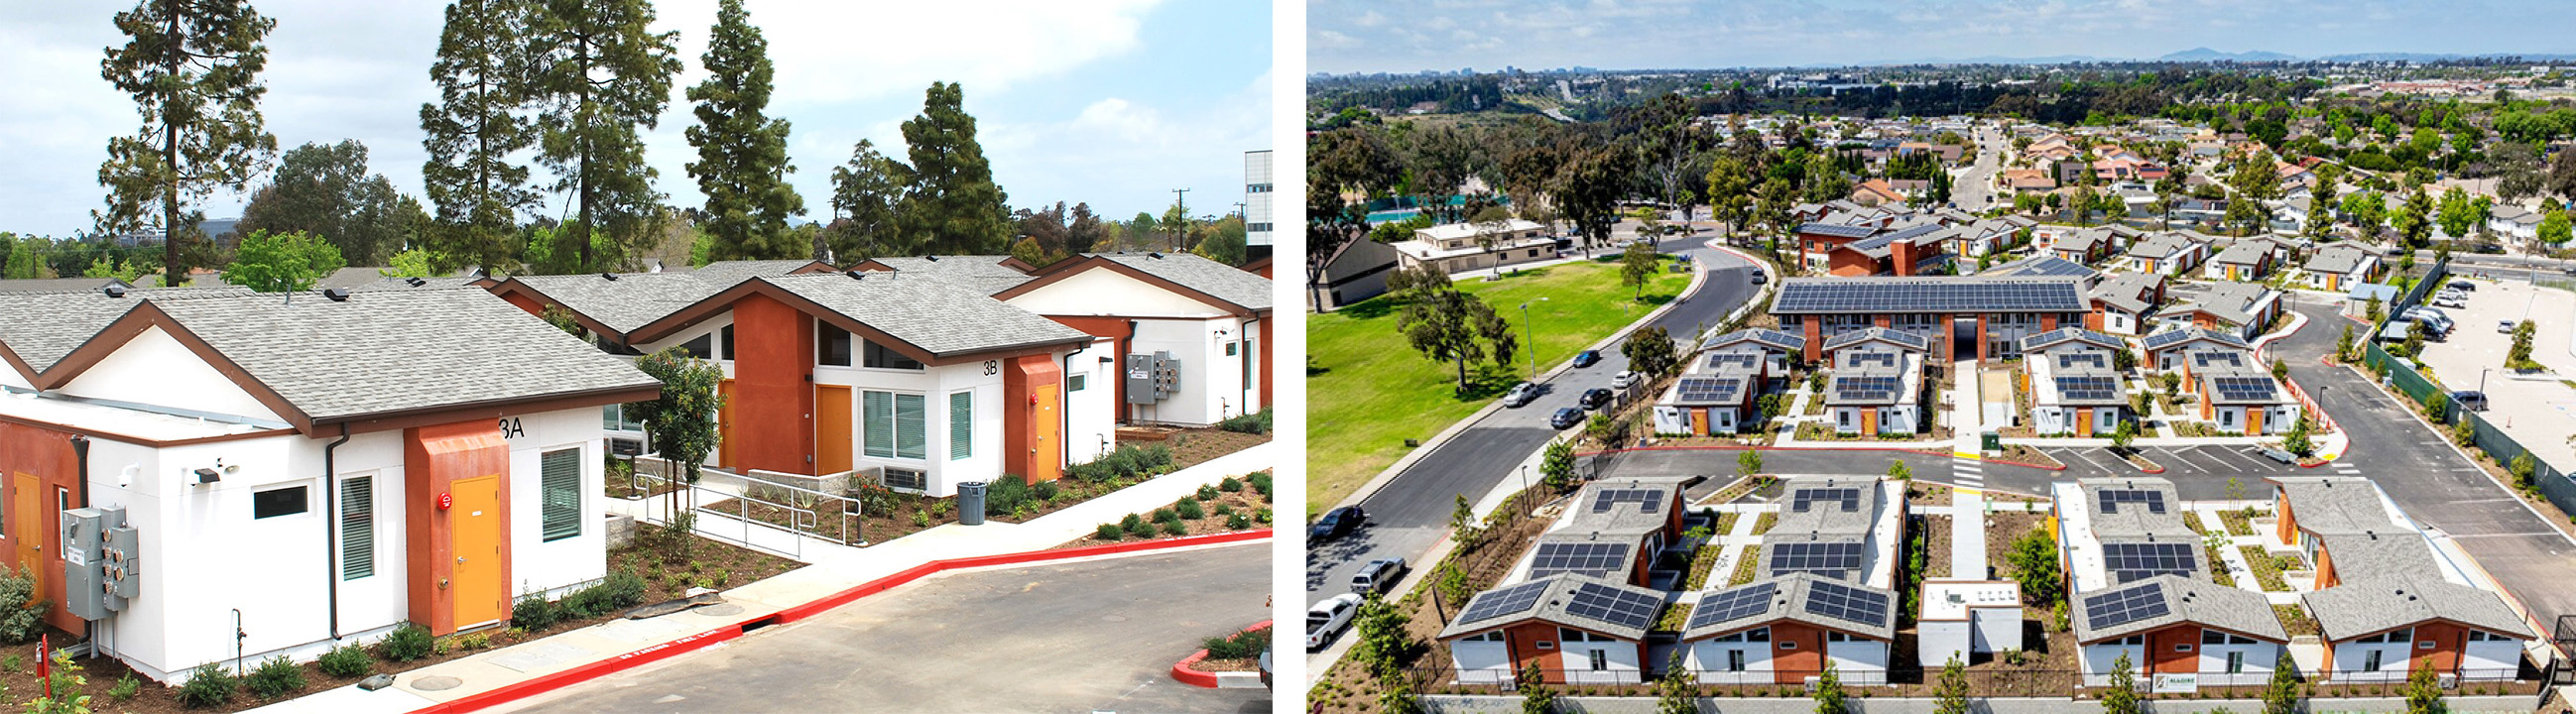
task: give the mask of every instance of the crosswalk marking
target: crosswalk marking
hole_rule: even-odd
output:
[[[1974,488],[1982,488],[1984,484],[1982,473],[1982,462],[1974,459],[1960,458],[1953,456],[1953,476],[1960,486]]]

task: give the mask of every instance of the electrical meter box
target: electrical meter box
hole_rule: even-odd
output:
[[[1154,356],[1153,389],[1157,400],[1172,398],[1181,390],[1180,375],[1182,365],[1180,360],[1171,356],[1169,352],[1156,352]]]
[[[63,589],[66,609],[76,616],[89,620],[103,619],[107,614],[103,565],[105,561],[105,530],[109,527],[107,513],[100,508],[86,507],[63,511],[60,517],[62,558],[64,564]],[[121,527],[122,510],[116,513]]]
[[[125,610],[132,599],[139,596],[140,576],[140,550],[139,533],[135,528],[125,525],[122,509],[101,509],[107,512],[110,525],[105,531],[103,577],[106,581],[105,607],[112,611]]]
[[[1166,350],[1149,354],[1131,354],[1126,356],[1124,376],[1126,392],[1126,402],[1130,404],[1153,404],[1176,395],[1180,390],[1180,371],[1183,363]]]

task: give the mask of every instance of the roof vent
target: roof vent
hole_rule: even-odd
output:
[[[616,281],[620,277],[613,273],[607,272],[601,273],[601,277],[609,281]]]
[[[103,292],[109,297],[114,298],[122,298],[127,294],[128,290],[125,286],[117,285],[108,285],[103,288]]]
[[[346,302],[350,295],[350,291],[345,288],[333,287],[335,288],[328,288],[323,291],[324,296],[334,302]]]
[[[846,275],[855,279],[860,279],[862,271],[855,268],[853,268],[842,272]]]
[[[1159,260],[1164,258],[1164,254],[1157,252],[1150,252],[1146,255],[1150,258]]]
[[[941,259],[935,255],[926,255],[928,256],[923,256],[925,261],[932,262],[937,262]]]
[[[413,287],[418,287],[423,285],[427,282],[423,279],[418,277],[411,277],[404,280],[407,284]]]

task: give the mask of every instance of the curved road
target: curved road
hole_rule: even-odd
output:
[[[1384,557],[1401,557],[1416,563],[1446,533],[1457,495],[1479,500],[1507,479],[1521,478],[1516,468],[1560,433],[1548,425],[1549,415],[1559,407],[1573,406],[1583,390],[1608,386],[1613,375],[1626,368],[1625,358],[1613,350],[1604,350],[1602,362],[1586,369],[1568,369],[1541,383],[1543,395],[1521,408],[1496,410],[1443,442],[1360,501],[1371,517],[1370,525],[1342,539],[1309,547],[1305,578],[1310,604],[1346,592],[1357,564]],[[1706,232],[1667,240],[1659,246],[1663,251],[1689,255],[1710,274],[1696,293],[1682,297],[1673,308],[1646,324],[1663,326],[1678,338],[1685,338],[1705,326],[1714,326],[1758,292],[1750,281],[1751,264],[1731,254],[1704,247],[1712,234]]]

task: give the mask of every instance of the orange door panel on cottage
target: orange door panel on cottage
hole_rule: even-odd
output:
[[[453,486],[452,522],[453,552],[456,558],[453,580],[455,610],[454,619],[460,630],[500,620],[508,610],[509,593],[506,574],[502,572],[502,513],[500,507],[500,478],[497,474],[456,481]]]
[[[734,379],[720,380],[718,392],[722,403],[718,410],[718,459],[721,465],[728,468],[734,468],[740,472],[732,455],[733,433],[733,402],[735,398]]]
[[[1033,436],[1031,466],[1027,481],[1033,483],[1057,480],[1061,474],[1060,452],[1061,424],[1059,414],[1060,402],[1059,385],[1046,384],[1037,387],[1032,394],[1035,404],[1031,428]]]
[[[817,474],[833,474],[851,470],[853,463],[853,412],[851,387],[836,385],[817,385],[815,398],[816,458]]]
[[[33,592],[41,596],[45,593],[44,574],[49,570],[45,548],[46,533],[41,518],[42,490],[37,476],[25,473],[15,473],[10,492],[16,497],[9,502],[14,507],[10,516],[16,519],[17,527],[10,535],[17,540],[17,559],[30,575],[33,582]]]

